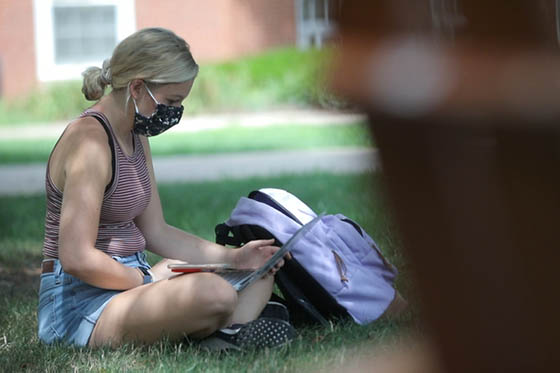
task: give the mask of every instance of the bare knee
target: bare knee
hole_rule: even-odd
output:
[[[237,292],[224,280],[218,276],[211,274],[200,274],[196,283],[196,302],[203,311],[208,319],[213,325],[215,330],[228,324],[237,306],[238,302]]]
[[[226,281],[213,274],[211,281],[206,281],[205,285],[199,295],[200,302],[205,305],[209,312],[215,314],[222,314],[228,316],[230,316],[236,308],[238,300],[237,293]]]

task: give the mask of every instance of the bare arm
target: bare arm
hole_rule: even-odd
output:
[[[145,137],[141,137],[144,149],[151,182],[151,199],[149,205],[142,214],[135,219],[135,223],[143,233],[146,239],[147,245],[147,249],[164,257],[172,259],[179,259],[193,263],[231,263],[233,260],[232,254],[233,250],[206,240],[166,224],[163,214],[159,195],[155,179],[154,172],[149,143]]]
[[[110,289],[129,289],[142,284],[142,277],[138,270],[123,265],[95,247],[101,208],[105,189],[111,178],[111,153],[105,132],[93,118],[82,118],[78,128],[70,128],[67,132],[56,157],[61,163],[63,171],[59,177],[59,185],[64,185],[60,224],[59,247],[59,258],[65,271],[94,286]]]
[[[165,222],[155,179],[149,143],[146,138],[141,137],[144,148],[150,175],[152,192],[150,203],[143,213],[135,219],[135,222],[146,238],[147,249],[166,258],[183,260],[193,264],[212,263],[229,263],[241,266],[257,266],[273,255],[278,248],[271,245],[273,241],[254,241],[248,244],[241,250],[236,250],[213,243],[169,225]],[[249,255],[247,251],[253,251],[253,255]]]

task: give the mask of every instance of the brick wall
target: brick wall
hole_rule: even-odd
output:
[[[159,0],[136,0],[136,17],[137,29],[152,26],[159,26],[168,28],[185,38],[190,45],[197,61],[217,61],[257,53],[269,48],[295,44],[296,34],[294,0]],[[33,0],[0,0],[0,97],[11,99],[27,93],[37,84],[37,77],[34,30]]]
[[[33,5],[32,0],[0,0],[0,97],[8,97],[13,98],[28,92],[36,83],[36,73],[34,31],[33,14]]]
[[[160,0],[154,8],[154,1],[148,0],[136,0],[136,12],[137,28],[159,26],[171,29],[184,38],[191,46],[195,58],[200,61],[212,61],[232,58],[258,52],[268,48],[287,45],[294,45],[296,37],[294,0],[207,0],[203,1],[193,0]]]

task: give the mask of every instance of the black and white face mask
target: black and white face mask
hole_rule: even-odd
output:
[[[179,107],[161,104],[156,100],[149,88],[145,85],[147,91],[156,104],[156,108],[150,117],[146,117],[139,112],[136,102],[133,98],[133,100],[135,107],[135,112],[133,132],[140,135],[146,136],[146,137],[159,135],[170,128],[179,123],[184,109],[183,104]]]

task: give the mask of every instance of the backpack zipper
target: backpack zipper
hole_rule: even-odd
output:
[[[341,282],[347,282],[349,281],[347,277],[346,278],[347,268],[342,258],[333,250],[331,250],[335,259],[335,261],[337,265],[337,270],[338,270]]]
[[[385,257],[380,250],[374,243],[372,246],[371,244],[372,249],[374,249],[377,253],[386,267],[394,273],[395,273],[396,275],[397,271],[396,267],[391,264]]]

